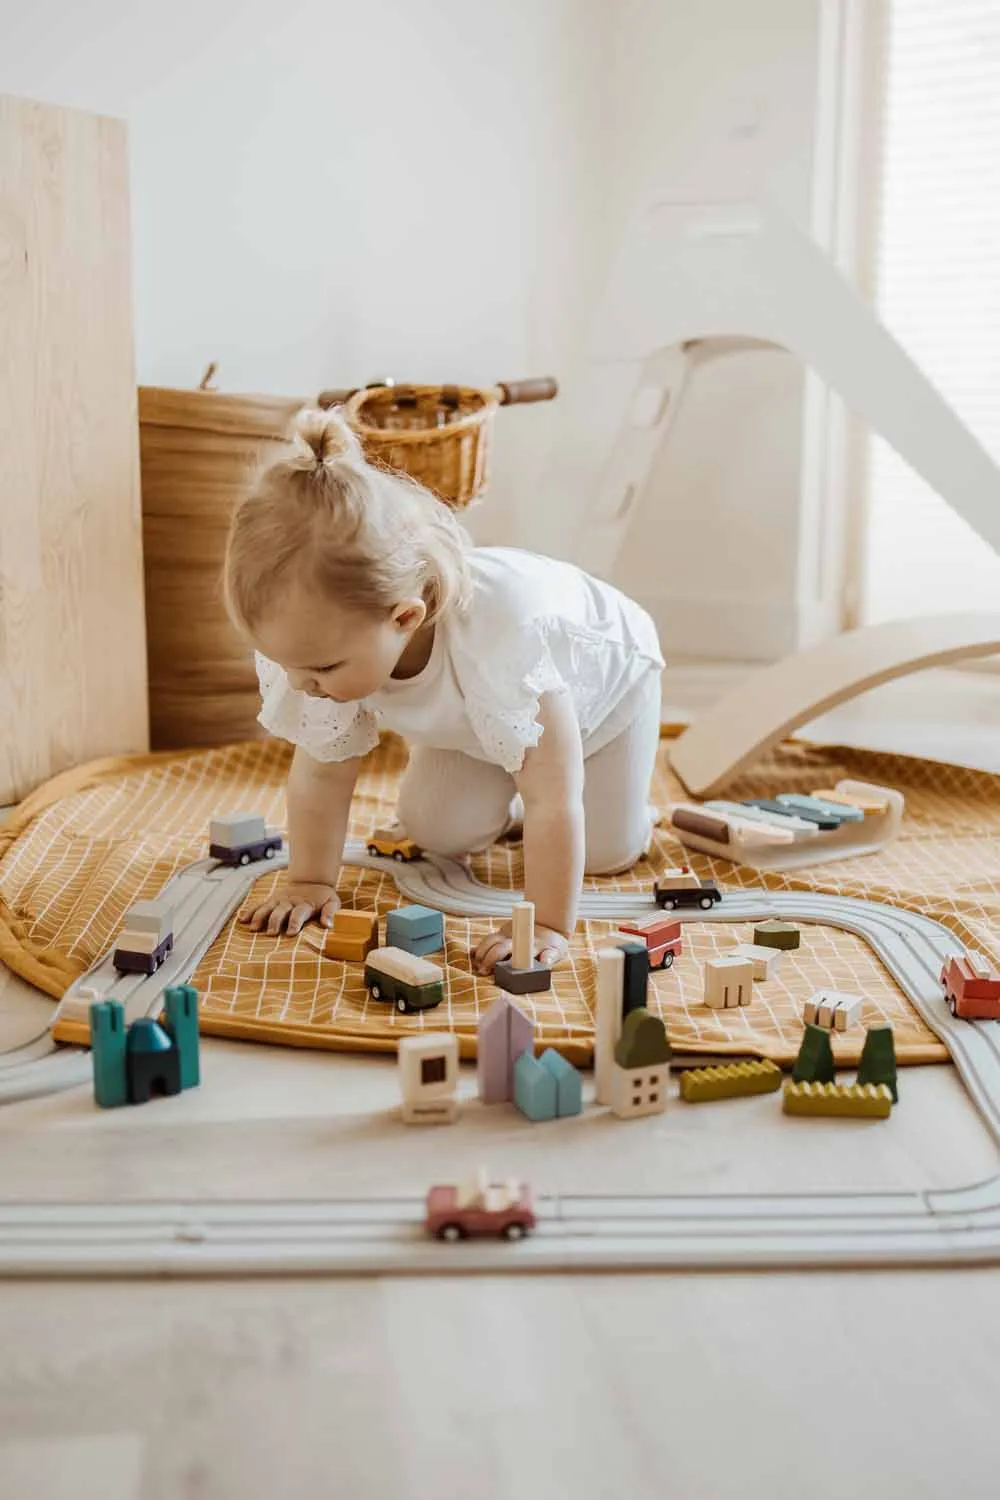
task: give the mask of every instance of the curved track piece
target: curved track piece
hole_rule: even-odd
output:
[[[720,789],[751,762],[817,716],[873,688],[919,670],[1000,653],[1000,615],[971,613],[896,621],[852,631],[750,674],[679,737],[670,750],[670,762],[690,793],[703,797]]]

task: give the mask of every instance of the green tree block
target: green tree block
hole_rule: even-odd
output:
[[[805,1033],[793,1068],[792,1077],[795,1082],[809,1082],[832,1083],[835,1079],[835,1069],[830,1034],[827,1029],[808,1023],[805,1027]]]
[[[650,1067],[668,1063],[672,1054],[665,1026],[661,1018],[652,1014],[643,1007],[631,1011],[625,1016],[614,1056],[619,1066],[628,1070]]]
[[[858,1068],[857,1079],[858,1084],[886,1085],[889,1089],[894,1103],[898,1102],[897,1071],[893,1031],[891,1026],[868,1027]]]
[[[95,1103],[104,1108],[120,1107],[128,1103],[126,1063],[126,1032],[124,1006],[114,999],[92,1003],[89,1011]]]
[[[166,1028],[176,1044],[180,1060],[180,1080],[182,1089],[192,1088],[200,1084],[200,1055],[198,1021],[198,992],[194,987],[186,984],[167,988],[164,995]]]

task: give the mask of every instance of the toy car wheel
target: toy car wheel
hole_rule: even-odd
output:
[[[699,902],[700,907],[705,910],[711,909],[714,904],[714,899],[710,896],[703,896]]]
[[[462,1224],[455,1222],[450,1222],[441,1226],[436,1233],[438,1239],[452,1243],[467,1238],[467,1231]]]
[[[265,859],[273,859],[277,852],[274,846],[268,846],[265,852]]]
[[[400,850],[396,850],[393,854],[392,858],[398,862],[406,862],[406,855]]]
[[[379,1001],[382,997],[381,988],[378,983],[372,983],[369,988],[369,992],[372,998]]]
[[[501,1233],[501,1237],[505,1240],[510,1242],[517,1241],[524,1238],[526,1231],[524,1225],[518,1222],[511,1222],[504,1227]]]
[[[674,952],[668,951],[663,957],[658,967],[662,970],[672,967],[674,960]]]
[[[367,845],[367,853],[371,856],[378,857],[379,851],[375,844],[371,843]]]
[[[675,909],[677,903],[673,898],[667,897],[663,897],[659,899],[659,903],[662,909],[669,910]]]
[[[396,1009],[399,1014],[406,1014],[408,1010],[407,1002],[403,996],[399,996],[396,1001]]]
[[[249,864],[250,860],[250,856],[248,852],[245,851],[240,854],[239,861],[240,866],[245,866]]]

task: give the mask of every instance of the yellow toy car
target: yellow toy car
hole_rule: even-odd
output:
[[[371,834],[366,846],[369,855],[391,857],[401,862],[408,862],[420,858],[422,853],[418,845],[409,837],[401,834],[398,830],[384,830],[377,830]]]

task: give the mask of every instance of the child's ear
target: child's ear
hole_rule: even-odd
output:
[[[393,625],[403,633],[414,633],[425,620],[427,615],[426,603],[418,596],[402,600],[395,606],[390,618]]]

